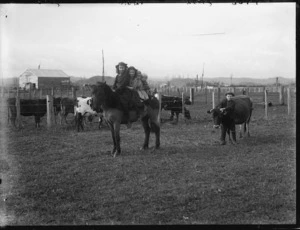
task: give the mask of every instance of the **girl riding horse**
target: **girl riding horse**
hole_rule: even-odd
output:
[[[101,109],[103,110],[103,117],[106,121],[110,128],[112,136],[113,142],[113,149],[111,153],[114,157],[121,153],[120,142],[120,124],[127,124],[127,117],[124,116],[123,106],[121,104],[120,95],[116,92],[115,92],[105,83],[99,83],[90,87],[92,87],[92,105],[93,109],[97,111]],[[145,136],[143,145],[141,149],[147,149],[149,144],[150,131],[155,133],[156,138],[155,149],[159,148],[160,144],[160,126],[158,118],[159,110],[159,101],[154,97],[149,100],[149,104],[145,105],[147,109],[141,108],[138,112],[135,110],[129,110],[129,121],[133,122],[137,121],[140,116],[144,130]]]

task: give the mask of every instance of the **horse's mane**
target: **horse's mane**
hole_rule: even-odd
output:
[[[105,96],[105,105],[109,107],[114,108],[118,107],[120,103],[120,100],[118,96],[115,92],[113,92],[110,86],[105,83],[107,82],[97,82],[97,84],[95,88],[94,88],[92,93],[95,94],[96,94],[99,89],[100,91],[100,88],[103,88]]]

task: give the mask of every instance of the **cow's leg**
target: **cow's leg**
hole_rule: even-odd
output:
[[[39,128],[40,126],[40,116],[34,116],[35,118],[35,124],[36,128]]]
[[[83,121],[84,118],[80,112],[80,121],[79,119],[80,123],[80,126],[83,132],[84,128]]]
[[[179,117],[179,112],[174,113],[176,114],[176,123],[178,123]]]
[[[171,115],[169,120],[172,121],[173,121],[174,117],[174,111],[171,110]]]
[[[144,129],[144,135],[145,133],[144,141],[143,145],[141,149],[143,150],[148,149],[149,145],[150,131],[151,129],[148,122],[149,118],[148,116],[143,116],[141,120],[142,120],[142,124]]]
[[[98,128],[101,129],[103,120],[101,116],[100,115],[99,120]]]
[[[116,157],[116,156],[121,154],[120,141],[121,141],[120,138],[120,122],[116,121],[115,121],[113,125],[114,127],[114,133],[116,145],[116,151],[114,153],[114,157]]]
[[[243,125],[241,125],[243,124],[239,125],[239,135],[241,139],[243,137],[242,132]]]
[[[62,112],[59,112],[59,120],[61,126],[62,124]]]
[[[234,121],[233,120],[230,126],[230,129],[233,141],[232,140],[232,144],[237,144],[236,139],[236,133]]]
[[[247,136],[250,137],[249,125],[250,121],[249,121],[245,123],[245,133],[247,130]]]

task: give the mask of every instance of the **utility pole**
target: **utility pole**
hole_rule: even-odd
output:
[[[105,80],[104,75],[104,57],[103,48],[102,50],[102,67],[103,65],[102,72],[102,82],[106,81]]]
[[[202,75],[202,79],[201,90],[203,87],[203,85],[204,81],[203,83],[204,73],[204,64],[206,63],[203,63],[203,68]]]
[[[233,75],[231,73],[231,82],[230,86],[232,86],[232,77]]]

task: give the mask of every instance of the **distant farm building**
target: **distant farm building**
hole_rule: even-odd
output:
[[[70,85],[70,77],[65,73],[61,70],[39,69],[27,69],[24,73],[20,75],[19,80],[19,87],[27,89],[29,87],[38,89],[39,88],[68,88]]]

